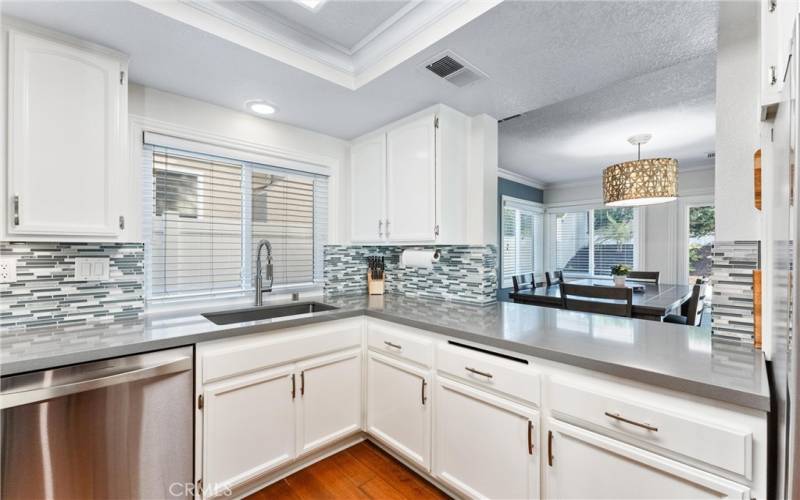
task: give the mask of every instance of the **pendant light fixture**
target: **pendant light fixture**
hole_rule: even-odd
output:
[[[655,204],[673,201],[677,199],[678,163],[675,158],[663,158],[641,159],[641,145],[647,143],[651,138],[651,134],[643,134],[630,137],[627,141],[638,147],[638,159],[609,166],[603,170],[603,191],[605,206],[634,206]]]

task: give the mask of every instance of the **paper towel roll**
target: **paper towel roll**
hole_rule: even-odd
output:
[[[430,250],[404,250],[401,255],[401,264],[405,267],[413,267],[432,268],[433,264],[434,263],[439,261],[440,255],[438,251]]]

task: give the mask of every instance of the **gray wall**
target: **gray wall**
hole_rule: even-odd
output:
[[[498,264],[497,271],[497,279],[498,293],[500,293],[500,288],[502,285],[501,271],[502,267],[502,199],[503,195],[534,202],[543,203],[544,196],[544,192],[540,189],[529,186],[506,179],[498,177],[497,216],[497,260]]]

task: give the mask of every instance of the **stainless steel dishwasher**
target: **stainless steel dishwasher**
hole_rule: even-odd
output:
[[[193,348],[187,347],[94,362],[7,377],[0,379],[0,399],[2,435],[2,470],[0,474],[0,496],[4,499],[62,498],[77,499],[152,499],[192,497],[193,466]]]

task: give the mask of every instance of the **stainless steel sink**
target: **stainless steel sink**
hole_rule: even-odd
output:
[[[223,325],[298,315],[333,310],[337,309],[336,307],[318,302],[299,302],[288,304],[241,309],[202,314],[205,318],[218,325]]]

